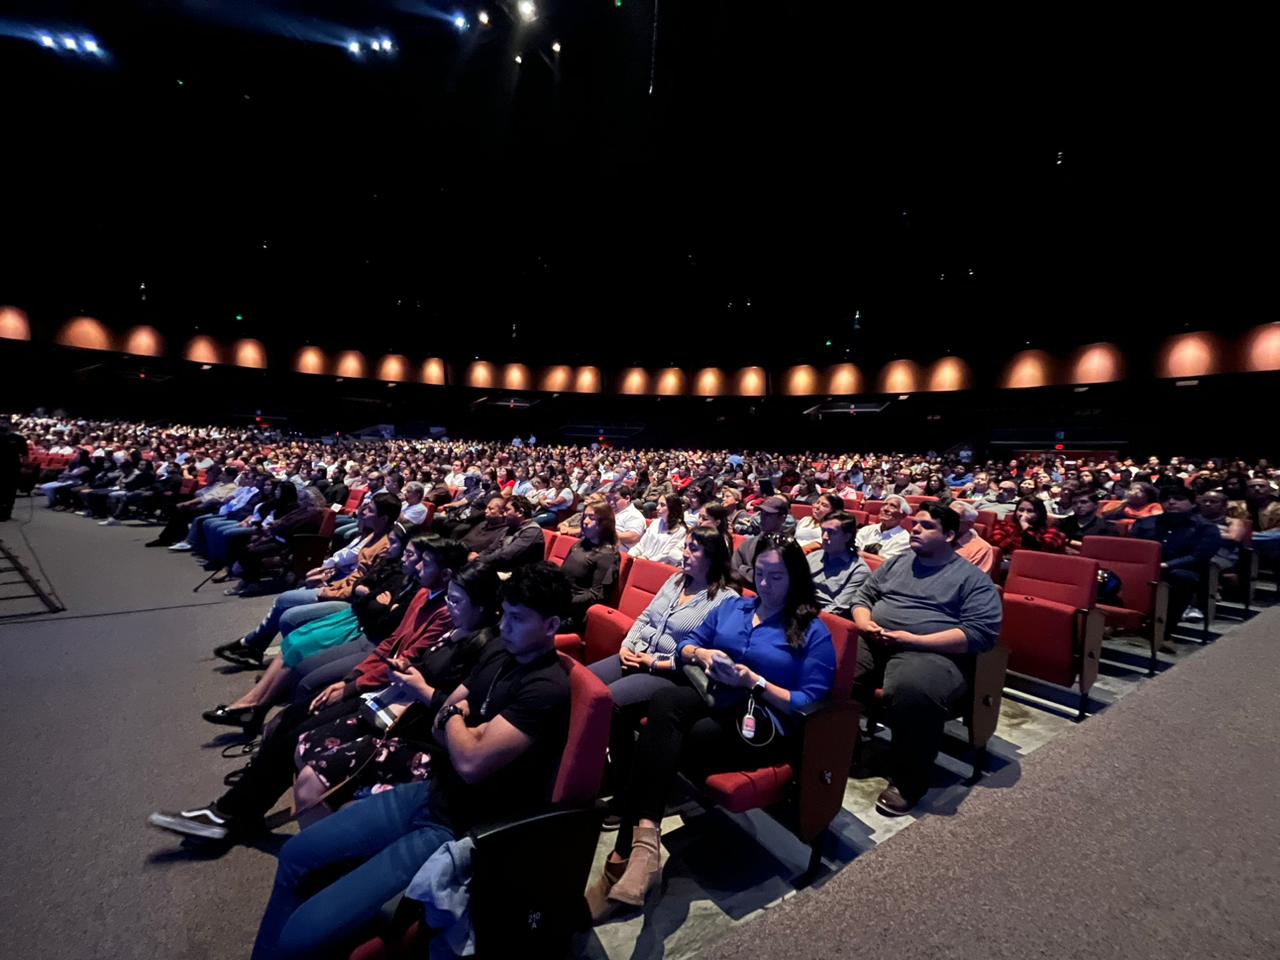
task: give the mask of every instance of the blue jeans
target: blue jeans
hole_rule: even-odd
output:
[[[279,631],[281,616],[291,608],[317,602],[318,590],[313,588],[298,588],[283,592],[277,596],[270,610],[257,627],[245,636],[245,645],[264,650]]]
[[[378,915],[384,903],[403,891],[432,853],[455,837],[450,829],[431,820],[426,801],[435,785],[431,780],[405,784],[349,805],[291,838],[281,849],[275,883],[254,944],[252,960],[278,960],[325,955],[356,937]],[[353,861],[359,864],[306,899],[298,888],[315,872],[349,866]]]
[[[224,521],[205,525],[206,546],[204,555],[208,561],[223,566],[231,560],[236,544],[246,543],[254,536],[255,528],[242,528],[237,523]]]
[[[208,540],[208,529],[210,525],[224,518],[211,514],[196,517],[193,521],[188,532],[186,540],[191,546],[194,553],[204,555]]]

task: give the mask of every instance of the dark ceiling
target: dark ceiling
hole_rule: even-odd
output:
[[[1102,339],[1138,345],[1167,330],[1243,327],[1265,318],[1249,305],[1262,269],[1262,143],[1260,62],[1203,34],[1157,43],[1116,23],[942,22],[923,11],[898,24],[821,13],[836,6],[662,1],[655,34],[653,0],[543,0],[538,21],[524,27],[499,3],[432,7],[421,0],[358,3],[205,2],[9,5],[0,29],[6,180],[0,301],[21,305],[39,328],[84,311],[118,327],[150,322],[166,332],[258,337],[283,350],[305,339],[328,348],[507,360],[701,365],[933,356],[1033,344],[1053,348]],[[30,38],[40,29],[94,36],[108,55],[96,58],[43,49]],[[395,37],[395,56],[348,55],[346,38]],[[447,20],[457,10],[473,23],[461,34]]]

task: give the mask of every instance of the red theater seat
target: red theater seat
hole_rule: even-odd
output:
[[[702,786],[711,800],[730,811],[740,813],[753,809],[766,809],[812,849],[806,878],[815,873],[820,865],[821,840],[830,823],[841,808],[848,770],[857,740],[859,708],[850,698],[856,664],[857,629],[850,621],[824,613],[819,616],[831,632],[836,656],[836,672],[831,697],[793,715],[795,751],[790,761],[776,766],[711,775]]]
[[[675,567],[649,560],[639,559],[631,561],[631,567],[625,585],[621,591],[617,610],[633,620],[644,610],[666,582],[678,571]]]
[[[556,534],[549,543],[549,547],[546,559],[556,566],[562,566],[565,559],[579,539],[568,535]],[[549,532],[544,530],[544,537]]]
[[[790,510],[792,517],[798,520],[812,515],[812,508],[811,504],[795,503],[791,505]]]
[[[1161,581],[1161,546],[1157,541],[1090,535],[1082,540],[1081,555],[1096,561],[1099,566],[1114,573],[1121,580],[1120,603],[1115,605],[1098,604],[1107,624],[1116,630],[1144,634],[1149,639],[1150,647],[1149,675],[1154,675],[1159,646],[1164,640],[1167,629],[1168,587]]]
[[[1088,691],[1097,676],[1104,624],[1103,613],[1096,608],[1098,562],[1094,559],[1018,550],[1014,555],[1004,588],[1004,619],[1000,641],[1010,649],[1009,670],[1066,687],[1079,683],[1079,720],[1086,715]]]
[[[553,531],[543,528],[542,533],[544,540],[544,560],[550,560],[553,545],[557,535]]]

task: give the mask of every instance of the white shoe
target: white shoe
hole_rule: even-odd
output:
[[[77,511],[77,515],[84,517],[92,517],[93,515],[92,511],[88,510],[80,510],[82,511]]]
[[[192,548],[190,543],[186,541],[180,541],[172,545],[168,548],[170,551],[177,552],[181,552],[190,551]]]
[[[114,526],[121,525],[121,521],[116,518],[109,518],[99,522],[99,526]]]
[[[1204,621],[1204,614],[1197,608],[1193,606],[1188,606],[1183,614],[1183,619],[1189,621]]]

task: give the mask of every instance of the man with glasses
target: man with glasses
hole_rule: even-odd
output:
[[[615,527],[620,553],[625,554],[638,543],[645,531],[647,523],[643,514],[632,504],[633,490],[625,484],[616,484],[608,494],[608,502],[615,512]]]

